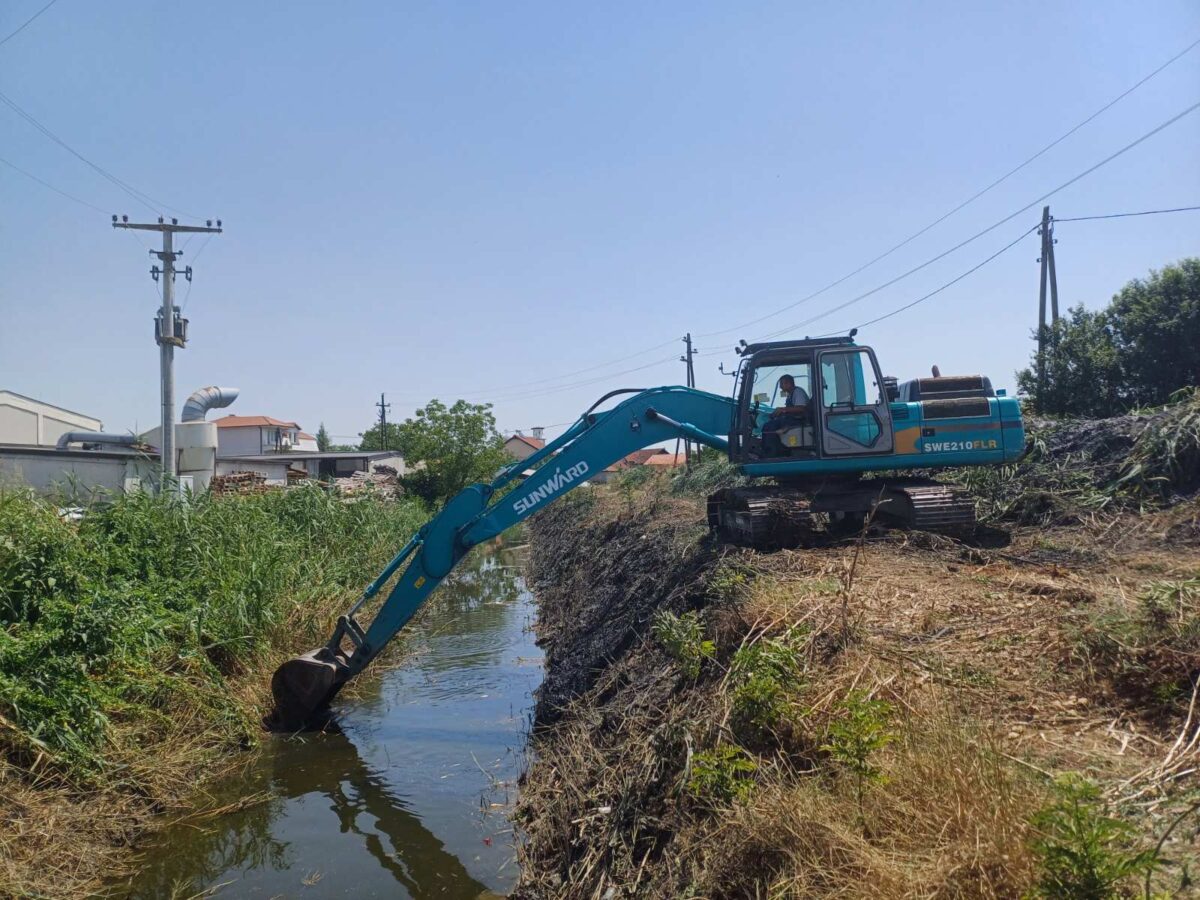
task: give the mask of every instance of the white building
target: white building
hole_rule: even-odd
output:
[[[54,446],[61,435],[71,431],[102,431],[102,423],[100,419],[68,410],[7,390],[0,390],[0,444],[43,446]]]
[[[311,440],[311,450],[316,450],[315,438],[302,433],[298,424],[294,422],[279,420],[269,416],[240,416],[232,414],[213,420],[218,430],[218,458],[252,456],[301,450],[303,439]]]

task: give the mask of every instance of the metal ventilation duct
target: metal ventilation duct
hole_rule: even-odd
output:
[[[206,413],[211,409],[223,408],[228,406],[236,400],[240,393],[239,388],[210,386],[199,389],[189,396],[182,409],[181,421],[185,423],[204,421]]]

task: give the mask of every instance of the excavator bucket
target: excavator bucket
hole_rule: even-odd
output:
[[[271,685],[275,708],[262,720],[269,731],[292,732],[320,726],[328,715],[328,706],[349,676],[345,658],[325,646],[298,656],[282,664],[273,675]]]

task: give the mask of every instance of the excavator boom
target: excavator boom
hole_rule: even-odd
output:
[[[274,731],[296,731],[319,720],[342,686],[370,663],[417,611],[432,592],[472,548],[496,536],[588,480],[592,476],[636,450],[684,435],[718,449],[727,449],[726,439],[733,417],[733,400],[689,387],[662,387],[636,392],[609,410],[593,412],[598,404],[623,391],[607,395],[558,438],[533,455],[506,468],[489,484],[472,484],[453,497],[413,537],[366,589],[350,610],[339,618],[333,635],[326,645],[282,664],[271,679],[275,707],[264,723]],[[365,628],[359,618],[366,606],[395,577],[395,583]],[[533,473],[505,493],[527,470],[539,466]]]

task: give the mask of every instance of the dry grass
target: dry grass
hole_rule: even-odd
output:
[[[986,550],[927,535],[892,534],[850,544],[767,555],[727,551],[707,574],[706,634],[719,648],[693,682],[648,633],[610,664],[553,729],[534,736],[535,759],[520,804],[525,831],[522,897],[1015,897],[1032,890],[1038,871],[1031,819],[1050,797],[1054,775],[1078,770],[1100,785],[1115,811],[1138,828],[1142,847],[1152,847],[1200,786],[1200,712],[1185,694],[1159,710],[1134,702],[1080,650],[1081,634],[1108,627],[1113,609],[1133,610],[1146,582],[1200,574],[1200,548],[1194,542],[1163,546],[1163,535],[1186,535],[1197,519],[1195,503],[1167,511],[1067,529],[1019,531],[1008,546]],[[732,660],[739,649],[788,635],[801,664],[786,693],[786,715],[764,733],[738,721]],[[828,751],[830,727],[858,695],[887,702],[886,745],[872,752],[879,776],[860,795],[853,777]],[[645,542],[661,530],[677,534],[698,517],[699,507],[635,495],[602,497],[581,513],[588,524],[618,520]],[[741,796],[721,802],[695,796],[689,779],[703,753],[729,745],[746,747],[755,767]],[[1155,886],[1164,892],[1180,891],[1179,862],[1200,854],[1194,822],[1172,833]],[[589,578],[607,577],[598,563],[561,596],[544,587],[542,599],[567,616]]]

